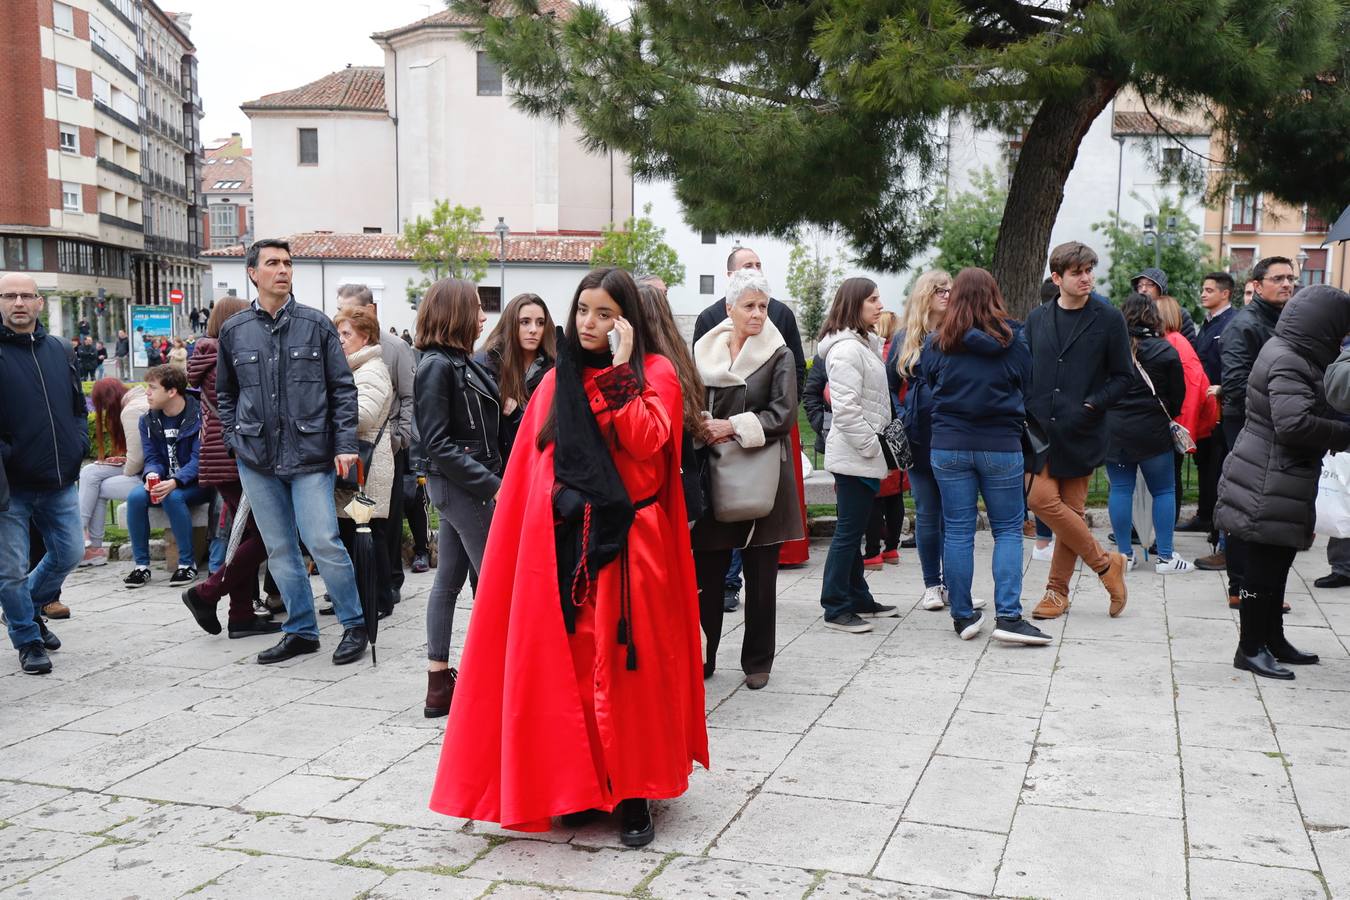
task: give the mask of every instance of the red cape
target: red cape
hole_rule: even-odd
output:
[[[531,398],[506,471],[491,528],[430,805],[437,812],[525,830],[547,830],[549,817],[590,808],[609,809],[625,798],[663,799],[684,793],[694,760],[708,767],[697,594],[679,468],[680,437],[670,427],[682,418],[681,389],[673,367],[661,356],[645,358],[646,389],[612,411],[598,382],[627,367],[585,373],[586,390],[620,475],[634,502],[656,495],[657,503],[638,511],[628,537],[633,639],[637,647],[638,669],[625,669],[625,647],[615,641],[619,609],[619,562],[602,568],[592,600],[579,609],[575,634],[566,633],[560,606],[553,525],[553,447],[538,450],[534,440],[554,401],[554,372],[548,372]]]

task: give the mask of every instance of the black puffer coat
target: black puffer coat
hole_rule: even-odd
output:
[[[1225,462],[1215,512],[1215,525],[1243,539],[1270,545],[1307,549],[1313,542],[1316,497],[1324,453],[1350,448],[1350,425],[1332,416],[1323,388],[1323,375],[1337,355],[1343,336],[1350,330],[1350,294],[1327,285],[1305,288],[1286,304],[1272,338],[1262,349],[1248,378],[1245,425]]]

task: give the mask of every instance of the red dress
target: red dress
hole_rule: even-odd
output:
[[[682,421],[681,391],[674,368],[661,356],[645,359],[646,388],[641,392],[616,390],[628,367],[585,371],[584,382],[591,408],[632,501],[658,498],[637,512],[628,537],[632,637],[639,657],[636,670],[626,669],[626,647],[615,640],[620,608],[620,566],[617,560],[602,568],[591,597],[578,609],[574,634],[566,631],[560,605],[553,524],[553,447],[539,450],[534,440],[554,401],[555,372],[546,373],[527,408],[498,498],[430,805],[434,811],[526,831],[548,830],[550,817],[591,808],[609,810],[626,798],[664,799],[684,793],[694,761],[708,766],[697,595],[679,469],[679,438],[670,425]]]

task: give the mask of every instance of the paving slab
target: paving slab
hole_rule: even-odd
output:
[[[721,900],[732,896],[740,900],[776,900],[787,897],[801,898],[815,882],[814,875],[801,869],[741,863],[725,860],[686,856],[672,860],[648,886],[649,894],[658,900]]]
[[[202,900],[317,900],[336,900],[340,898],[356,898],[386,879],[385,873],[376,870],[301,859],[265,856],[261,857],[245,857],[245,862],[214,880],[193,896]]]
[[[240,853],[197,847],[176,847],[172,853],[164,853],[162,847],[146,844],[114,844],[98,847],[39,873],[6,891],[6,897],[23,898],[77,897],[112,898],[136,897],[140,900],[173,900],[249,861],[250,857]]]
[[[741,815],[714,844],[708,855],[726,859],[864,874],[875,865],[899,817],[900,807],[792,796],[762,791],[748,803]]]
[[[467,877],[493,881],[500,880],[567,888],[631,892],[663,861],[660,855],[646,851],[627,852],[605,848],[592,849],[539,841],[519,840],[506,843],[494,848],[462,873]]]

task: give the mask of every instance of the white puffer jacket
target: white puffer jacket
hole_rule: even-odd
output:
[[[875,335],[864,336],[854,331],[838,331],[825,336],[819,343],[817,353],[825,362],[832,410],[832,422],[826,439],[825,468],[831,473],[883,479],[888,471],[878,435],[890,421],[891,413],[881,339]]]
[[[373,441],[396,407],[397,401],[389,371],[382,360],[382,351],[378,345],[368,345],[347,356],[357,389],[358,409],[358,440]],[[370,470],[366,475],[366,493],[376,504],[371,518],[388,518],[395,471],[391,432],[397,427],[397,415],[394,422],[388,425],[374,452]],[[339,517],[350,518],[343,509],[356,493],[338,488],[334,495]]]

